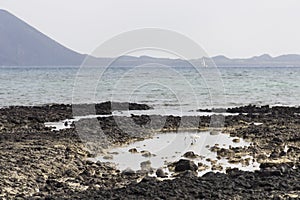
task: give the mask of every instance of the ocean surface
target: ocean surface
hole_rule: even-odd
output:
[[[73,66],[57,67],[8,67],[2,66],[0,69],[0,106],[3,107],[13,105],[39,105],[53,103],[84,103],[101,102],[110,100],[115,101],[128,101],[148,104],[159,110],[188,111],[200,108],[223,107],[231,107],[250,104],[263,105],[300,105],[300,68],[276,67],[257,67],[253,68],[241,67],[222,67],[217,69],[219,77],[215,77],[216,82],[207,83],[206,77],[208,73],[202,73],[190,67],[178,67],[170,69],[164,69],[153,67],[142,68],[137,70],[133,68],[125,67],[118,67],[110,68],[99,75],[99,68],[93,67],[85,69]],[[211,92],[214,90],[218,92]]]

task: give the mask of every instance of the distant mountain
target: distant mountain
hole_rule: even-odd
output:
[[[260,56],[255,56],[250,58],[240,59],[230,59],[224,56],[220,56],[212,57],[213,61],[219,66],[238,66],[257,67],[261,66],[268,67],[300,67],[300,55],[294,54],[283,55],[275,57],[273,57],[267,54],[264,54]]]
[[[18,65],[23,66],[42,65],[77,65],[82,62],[85,56],[67,48],[58,43],[37,30],[23,21],[8,12],[4,10],[0,10],[0,65]]]
[[[34,28],[20,19],[6,11],[0,9],[0,66],[50,66],[73,65],[81,65],[86,56],[65,47]],[[261,66],[300,67],[300,55],[292,54],[275,57],[271,57],[268,53],[260,56],[255,56],[251,58],[243,59],[231,59],[221,55],[220,56],[212,57],[212,59],[206,58],[202,58],[190,60],[191,62],[209,66],[213,61],[218,66],[247,66],[252,67]],[[157,58],[146,56],[135,57],[131,56],[122,56],[115,60],[112,58],[98,58],[90,57],[88,65],[106,65],[113,61],[113,66],[135,66],[150,63],[154,63],[172,66],[185,66],[190,65],[188,61],[179,59]]]

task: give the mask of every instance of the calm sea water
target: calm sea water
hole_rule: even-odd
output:
[[[216,107],[228,107],[251,104],[262,105],[269,104],[300,105],[300,68],[275,68],[271,67],[259,68],[232,67],[218,68],[219,74],[217,87],[219,95],[212,93],[209,85],[203,77],[191,67],[174,68],[174,70],[163,70],[155,67],[136,70],[125,67],[117,67],[108,69],[100,78],[98,75],[100,69],[94,68],[88,68],[81,74],[78,67],[65,66],[67,67],[0,67],[0,106],[19,105],[38,105],[52,103],[83,103],[100,102],[109,100],[118,101],[131,101],[150,104],[159,109],[165,109],[187,111],[199,108]]]

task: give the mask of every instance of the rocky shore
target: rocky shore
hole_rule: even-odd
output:
[[[243,155],[252,156],[254,160],[260,164],[260,170],[252,172],[247,172],[236,169],[226,169],[226,173],[209,172],[201,177],[197,177],[195,172],[201,167],[185,159],[174,162],[174,169],[180,172],[176,179],[162,181],[154,177],[149,177],[146,171],[120,171],[113,163],[93,162],[88,159],[95,156],[94,152],[89,151],[81,135],[77,131],[79,127],[91,123],[91,119],[83,119],[73,124],[71,128],[54,131],[44,125],[45,122],[55,122],[73,117],[72,105],[56,105],[29,107],[17,106],[0,108],[0,199],[177,199],[287,199],[300,198],[300,109],[296,107],[289,107],[249,106],[227,109],[227,112],[238,114],[225,117],[223,132],[235,137],[242,138],[251,142],[250,147],[232,147],[228,149],[217,146],[210,148],[221,158],[225,158],[234,162],[245,162]],[[106,139],[106,145],[100,148],[106,148],[107,146],[125,144],[135,140],[141,140],[158,132],[175,131],[181,128],[200,130],[210,129],[212,116],[190,117],[133,115],[129,117],[98,117],[97,120]],[[94,105],[95,113],[85,113],[86,108],[92,105],[82,105],[77,107],[82,114],[110,114],[114,110],[146,110],[152,108],[143,104],[116,104],[112,106],[110,102]],[[128,129],[122,128],[125,123]],[[157,174],[164,175],[158,170]],[[89,132],[89,128],[82,130]]]

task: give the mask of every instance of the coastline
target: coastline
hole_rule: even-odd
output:
[[[190,171],[184,171],[177,179],[160,181],[147,175],[147,172],[141,171],[126,174],[122,172],[112,163],[94,162],[87,160],[95,155],[85,149],[83,142],[76,132],[75,127],[54,131],[44,125],[45,122],[58,121],[65,119],[72,118],[72,105],[57,105],[51,106],[47,105],[38,107],[14,106],[0,109],[1,173],[0,197],[6,199],[14,198],[35,199],[47,198],[52,199],[78,199],[83,198],[87,199],[94,198],[104,199],[111,198],[135,198],[146,199],[176,197],[196,199],[197,198],[257,198],[299,198],[300,166],[300,115],[294,113],[300,113],[300,107],[277,106],[272,107],[264,106],[260,107],[248,106],[226,110],[238,114],[225,116],[225,121],[222,132],[237,137],[249,140],[254,144],[246,148],[234,148],[227,150],[220,148],[213,149],[222,157],[237,158],[242,153],[253,156],[260,164],[260,170],[253,172],[242,171],[235,169],[228,169],[226,174],[211,171],[200,178]],[[112,117],[97,117],[110,144],[121,145],[137,139],[145,139],[150,133],[146,131],[140,135],[132,135],[120,130]],[[166,120],[165,131],[170,130],[174,131],[183,117],[173,116],[161,116],[133,115],[129,117],[118,117],[122,119],[133,119],[137,125],[144,126],[149,123],[149,119]],[[190,116],[185,119],[185,128],[203,129],[208,128],[211,116],[200,116],[194,117]],[[96,110],[98,114],[111,113],[111,108],[107,102],[98,106]],[[132,104],[132,110],[142,110],[151,108],[147,105]],[[78,120],[89,123],[89,119]],[[258,127],[254,122],[262,123]],[[195,124],[195,119],[201,123]],[[284,147],[289,149],[284,153]]]

